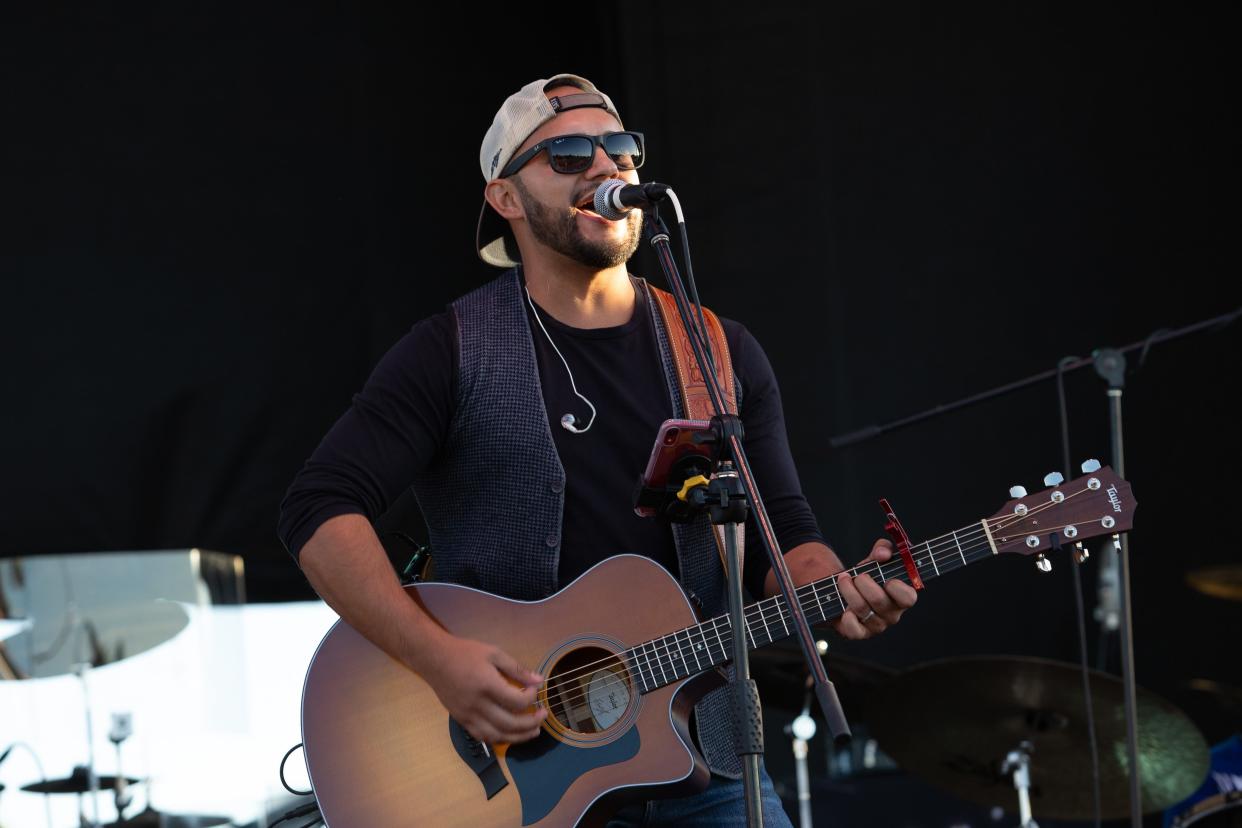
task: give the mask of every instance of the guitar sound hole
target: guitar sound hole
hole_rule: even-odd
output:
[[[607,729],[623,718],[632,698],[632,690],[627,670],[616,654],[597,647],[582,647],[567,654],[556,663],[549,676],[547,700],[549,713],[564,730],[585,734],[598,733]]]

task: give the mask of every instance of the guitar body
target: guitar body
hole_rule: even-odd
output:
[[[600,563],[563,590],[540,602],[513,601],[457,585],[429,583],[406,587],[408,595],[451,634],[495,644],[548,679],[543,699],[550,712],[537,739],[517,745],[480,745],[454,723],[426,682],[339,620],[326,635],[307,669],[302,706],[302,726],[307,766],[323,818],[330,828],[386,828],[390,826],[558,826],[600,822],[627,801],[692,794],[706,785],[709,771],[690,741],[687,721],[695,702],[722,680],[714,670],[640,694],[638,679],[616,655],[641,642],[699,622],[681,587],[663,568],[643,557],[623,554]]]

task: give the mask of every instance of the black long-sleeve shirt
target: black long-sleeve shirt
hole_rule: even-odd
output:
[[[624,325],[599,329],[574,329],[539,311],[546,337],[528,304],[527,309],[548,421],[567,478],[558,579],[563,586],[600,560],[625,551],[647,555],[677,573],[676,551],[668,525],[634,515],[632,498],[637,479],[645,467],[660,423],[673,416],[644,291],[637,289],[634,315]],[[330,517],[354,512],[375,521],[410,484],[413,474],[437,460],[455,411],[457,354],[456,322],[451,309],[417,323],[382,359],[351,406],[327,434],[291,486],[282,505],[278,530],[282,541],[295,557],[317,528]],[[765,354],[751,334],[739,323],[722,320],[737,380],[743,391],[741,415],[745,430],[745,449],[782,549],[823,537],[802,492],[788,445],[777,383]],[[750,593],[758,596],[769,567],[751,517],[747,534],[745,580]],[[575,434],[559,426],[563,414],[574,413],[579,429],[592,420],[590,410],[572,391],[570,375],[548,339],[558,347],[580,392],[596,406],[597,416],[586,433]]]

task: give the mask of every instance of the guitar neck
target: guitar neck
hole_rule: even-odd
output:
[[[624,653],[643,693],[728,662],[732,655],[732,629],[730,616],[723,614],[702,623],[638,645]],[[987,530],[987,521],[982,521],[925,542],[910,545],[911,555],[919,577],[924,582],[995,554],[995,548]],[[746,634],[753,650],[792,635],[795,631],[789,606],[781,594],[749,605],[745,608]],[[797,599],[810,625],[825,623],[840,617],[848,607],[837,586],[837,574],[796,588]],[[899,555],[884,564],[871,561],[846,570],[852,577],[866,574],[882,585],[888,581],[897,580],[910,584],[911,578],[905,562]]]

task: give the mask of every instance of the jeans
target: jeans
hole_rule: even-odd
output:
[[[744,784],[742,780],[733,780],[712,775],[708,787],[697,795],[676,799],[660,799],[629,806],[619,811],[605,828],[655,828],[659,826],[686,826],[702,828],[743,828],[747,825]],[[764,828],[792,828],[791,821],[783,809],[769,776],[761,764],[760,775]]]

